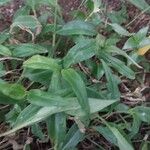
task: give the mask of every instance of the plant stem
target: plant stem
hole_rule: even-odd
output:
[[[56,39],[56,30],[57,16],[57,0],[56,0],[55,7],[54,20],[54,28],[53,39],[52,43],[53,49],[55,47]]]

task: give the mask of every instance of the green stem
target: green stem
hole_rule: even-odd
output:
[[[54,20],[54,29],[53,38],[52,45],[54,49],[56,42],[56,30],[57,16],[57,0],[56,0],[55,7]]]

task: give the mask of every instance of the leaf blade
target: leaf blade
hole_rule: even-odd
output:
[[[66,70],[62,70],[62,77],[69,83],[77,97],[80,105],[81,105],[82,109],[86,111],[85,112],[89,114],[90,110],[88,100],[86,89],[85,85],[82,79],[76,71],[72,69],[64,69]]]
[[[48,58],[43,56],[37,55],[35,55],[33,56],[24,62],[23,65],[24,68],[41,69],[46,70],[56,71],[60,70],[60,67],[57,63],[57,61],[51,58]]]
[[[0,55],[7,56],[11,56],[12,54],[10,50],[6,47],[2,45],[0,45]]]
[[[91,36],[96,35],[96,33],[95,26],[92,24],[91,23],[79,20],[73,20],[75,21],[68,22],[68,23],[64,25],[62,29],[57,31],[57,34],[63,35],[67,36],[65,35],[87,35]]]

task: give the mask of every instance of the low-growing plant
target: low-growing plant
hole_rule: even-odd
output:
[[[87,8],[82,13],[79,9],[73,13],[72,20],[66,22],[64,21],[61,8],[56,0],[26,0],[24,6],[19,9],[15,14],[10,28],[0,33],[0,78],[0,104],[8,104],[7,111],[1,112],[1,116],[5,116],[2,120],[9,124],[11,129],[5,133],[1,133],[0,137],[7,136],[25,127],[30,127],[33,134],[40,139],[43,140],[49,137],[54,149],[57,150],[71,150],[76,149],[78,143],[87,138],[89,129],[96,131],[112,144],[114,148],[118,147],[122,150],[128,149],[133,150],[134,148],[132,141],[138,138],[139,129],[142,124],[149,125],[150,121],[149,113],[150,109],[141,97],[143,104],[135,107],[130,107],[119,100],[124,97],[118,88],[124,79],[133,80],[137,78],[137,71],[141,70],[150,71],[148,62],[143,56],[150,48],[150,40],[147,36],[149,27],[144,27],[136,33],[131,33],[120,25],[125,22],[128,17],[126,13],[122,16],[126,9],[124,5],[119,12],[112,11],[113,15],[106,12],[104,4],[99,0],[90,0],[82,1],[80,7]],[[109,120],[106,118],[114,114],[119,114],[121,119]],[[123,39],[127,39],[122,49],[116,45]],[[137,7],[148,10],[146,2],[142,2],[143,6],[137,3]],[[148,147],[149,142],[143,139],[141,147]],[[101,144],[97,144],[97,148],[104,149]],[[46,128],[46,132],[42,131],[43,123]],[[0,4],[5,4],[1,0]],[[136,1],[130,1],[134,4]],[[71,120],[69,124],[67,120]],[[91,123],[95,121],[98,123]],[[27,145],[23,148],[26,149]]]

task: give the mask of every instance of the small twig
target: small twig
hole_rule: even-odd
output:
[[[14,60],[25,61],[22,59],[18,58],[14,57],[16,58],[10,57],[3,57],[5,58],[0,58],[0,61],[10,60]]]
[[[124,27],[128,27],[130,25],[143,14],[150,9],[150,6],[148,7],[144,10],[131,21]]]
[[[4,109],[10,106],[8,105],[6,105],[1,107],[0,106],[0,110]]]
[[[54,19],[54,28],[53,39],[52,43],[53,49],[55,47],[56,39],[56,30],[57,16],[57,0],[56,0],[55,5]]]
[[[124,96],[121,96],[121,98],[123,98],[129,101],[136,102],[141,102],[146,101],[144,99],[140,98],[136,98]]]
[[[143,139],[145,142],[148,138],[149,136],[150,135],[146,134]]]
[[[27,91],[34,83],[35,82],[31,82],[26,88]]]
[[[87,69],[80,63],[78,63],[80,68],[81,68],[81,69],[90,79],[93,83],[100,83],[102,82],[90,76],[90,72],[87,70],[89,69]]]
[[[92,143],[98,147],[102,150],[105,150],[102,146],[98,144],[93,140],[89,138],[85,138],[88,140]],[[105,144],[105,146],[109,147],[108,146],[108,145]]]

